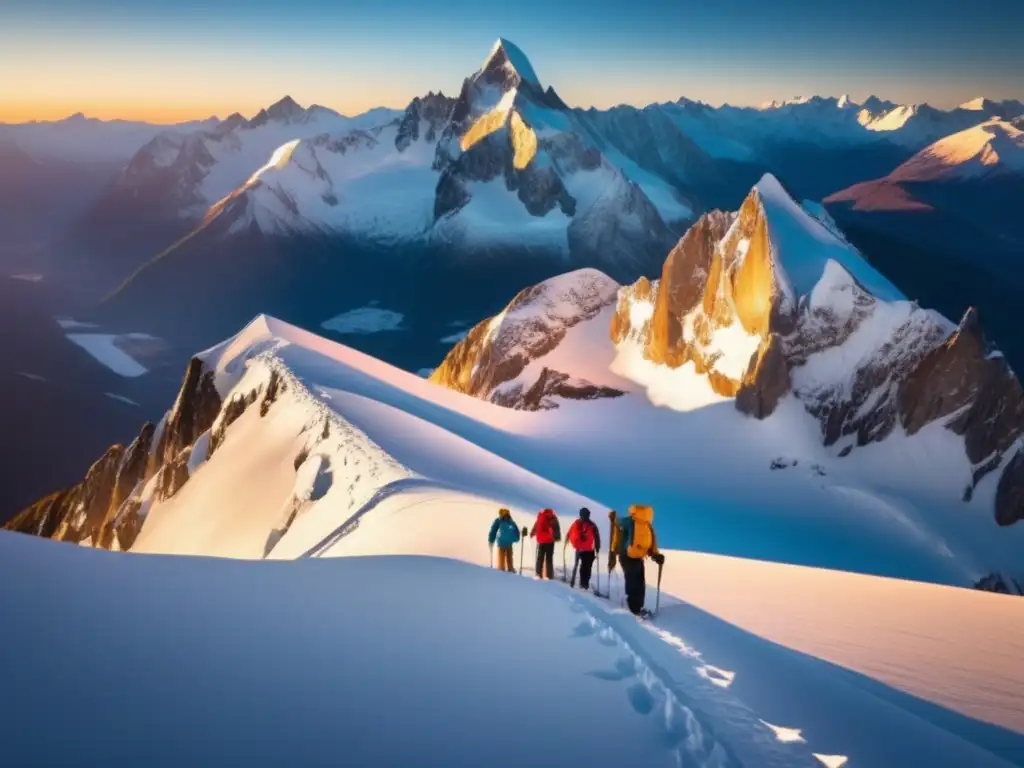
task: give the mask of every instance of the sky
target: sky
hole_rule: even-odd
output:
[[[544,85],[552,85],[571,105],[607,107],[622,103],[640,105],[686,97],[714,104],[752,105],[799,95],[849,95],[857,100],[873,94],[902,103],[927,102],[945,109],[980,95],[996,98],[1024,98],[1024,4],[1016,0],[837,0],[518,0],[500,3],[483,0],[16,0],[0,0],[0,122],[58,119],[79,111],[91,116],[168,122],[241,112],[248,116],[288,94],[304,105],[318,103],[351,115],[376,106],[404,107],[412,97],[434,90],[457,93],[462,81],[480,65],[497,36],[509,38],[527,53]]]

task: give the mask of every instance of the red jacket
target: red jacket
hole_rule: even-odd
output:
[[[569,541],[576,551],[587,552],[600,548],[600,535],[597,526],[593,521],[578,519],[572,523],[567,535]]]
[[[539,513],[536,521],[530,532],[531,536],[535,537],[538,544],[547,544],[552,543],[561,539],[559,523],[558,519],[553,510],[549,509],[544,509]]]

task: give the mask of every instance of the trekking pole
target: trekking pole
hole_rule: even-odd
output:
[[[660,602],[660,587],[662,575],[662,570],[664,561],[662,558],[662,561],[658,563],[657,590],[655,608],[654,613],[657,614]]]
[[[566,559],[566,542],[563,546],[563,567],[562,580],[564,583],[568,581],[567,575],[568,575]]]
[[[600,596],[600,554],[598,551],[595,558],[596,578],[595,595]]]
[[[579,551],[576,551],[574,561],[574,565],[570,582],[570,587],[573,588],[575,587],[575,582],[578,568],[580,560],[580,555]]]
[[[521,551],[519,569],[519,575],[522,575],[523,565],[523,556],[525,548],[525,541],[528,535],[527,527],[523,527],[521,537]]]

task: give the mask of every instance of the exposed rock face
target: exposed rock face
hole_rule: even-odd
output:
[[[713,389],[723,396],[734,397],[740,389],[755,352],[773,335],[791,334],[795,324],[796,308],[775,262],[766,221],[757,190],[752,191],[736,216],[716,211],[704,215],[675,246],[666,260],[651,307],[645,306],[647,289],[643,278],[634,289],[635,299],[625,295],[620,298],[618,317],[613,321],[612,338],[617,343],[630,334],[641,344],[645,358],[674,369],[691,362],[698,373],[706,374]],[[739,341],[728,346],[723,339]],[[779,375],[775,365],[773,375]]]
[[[682,337],[682,325],[678,319],[687,315],[703,300],[717,244],[724,238],[734,219],[732,215],[714,211],[701,217],[670,252],[663,267],[651,324],[647,352],[652,361],[677,367],[687,360],[687,346]]]
[[[221,400],[214,384],[214,375],[212,371],[206,371],[200,358],[192,358],[189,362],[179,395],[167,418],[153,457],[154,464],[161,466],[177,458],[184,449],[190,447],[202,433],[211,427],[221,408]]]
[[[520,292],[500,314],[478,324],[451,350],[442,363],[430,376],[431,381],[467,394],[511,407],[530,409],[553,407],[553,398],[560,396],[582,398],[614,396],[622,392],[600,387],[532,363],[543,358],[558,347],[570,329],[582,322],[590,320],[615,301],[619,285],[598,270],[584,269],[554,278]]]
[[[212,426],[220,411],[221,401],[213,382],[213,373],[205,370],[201,360],[193,358],[189,364],[176,402],[159,426],[146,422],[135,440],[127,447],[114,445],[91,467],[82,482],[71,488],[48,496],[23,511],[4,526],[8,529],[75,543],[87,543],[97,547],[127,549],[132,545],[141,526],[138,514],[141,507],[140,494],[151,479],[156,477],[155,498],[167,499],[174,495],[188,479],[188,462],[195,439]]]
[[[964,436],[968,457],[975,466],[986,470],[975,476],[975,484],[986,472],[996,468],[988,464],[992,458],[1007,451],[1024,431],[1024,393],[1019,382],[1003,357],[984,338],[976,310],[970,309],[965,315],[957,331],[924,358],[906,381],[900,393],[900,415],[907,432],[913,434],[932,421],[953,416],[947,428]]]
[[[559,407],[556,398],[579,400],[589,400],[622,396],[625,392],[611,387],[595,385],[583,379],[575,378],[563,373],[544,367],[533,385],[525,391],[520,383],[508,388],[495,391],[491,400],[496,404],[520,410],[549,410]]]
[[[736,407],[741,411],[762,420],[772,413],[783,396],[790,391],[791,385],[788,362],[781,337],[772,333],[767,343],[761,346],[753,358],[736,394]]]
[[[858,446],[885,439],[899,422],[898,398],[905,381],[927,353],[941,343],[953,327],[944,318],[908,302],[893,304],[877,301],[840,267],[829,268],[804,305],[794,334],[786,339],[787,356],[795,379],[794,390],[805,406],[820,421],[825,445],[832,445],[852,435]],[[845,362],[844,366],[828,365],[828,352],[848,344],[855,334],[859,334],[860,353]]]
[[[429,92],[426,97],[415,97],[407,108],[400,122],[395,141],[395,146],[400,152],[405,150],[414,142],[420,139],[430,142],[436,141],[438,134],[448,120],[454,107],[455,99],[447,97],[442,93]]]
[[[997,522],[1001,525],[1009,525],[1024,518],[1024,452],[1018,451],[1012,457],[1004,469],[997,486],[995,515]]]

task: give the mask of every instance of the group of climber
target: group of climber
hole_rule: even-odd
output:
[[[644,614],[646,577],[644,563],[648,557],[660,566],[664,564],[664,557],[658,549],[656,536],[653,526],[653,508],[643,505],[631,505],[628,516],[620,519],[614,509],[608,513],[611,539],[608,555],[608,572],[610,576],[618,563],[622,568],[627,605],[632,614]],[[554,544],[562,539],[559,519],[551,508],[540,510],[532,529],[520,528],[512,518],[509,508],[501,508],[490,529],[488,540],[490,546],[498,545],[498,570],[515,572],[513,546],[527,535],[536,540],[536,557],[535,570],[537,578],[554,579]],[[571,544],[575,552],[574,579],[578,569],[581,589],[589,589],[593,565],[601,550],[601,536],[597,525],[592,521],[589,508],[581,508],[578,517],[568,529],[566,545]]]

